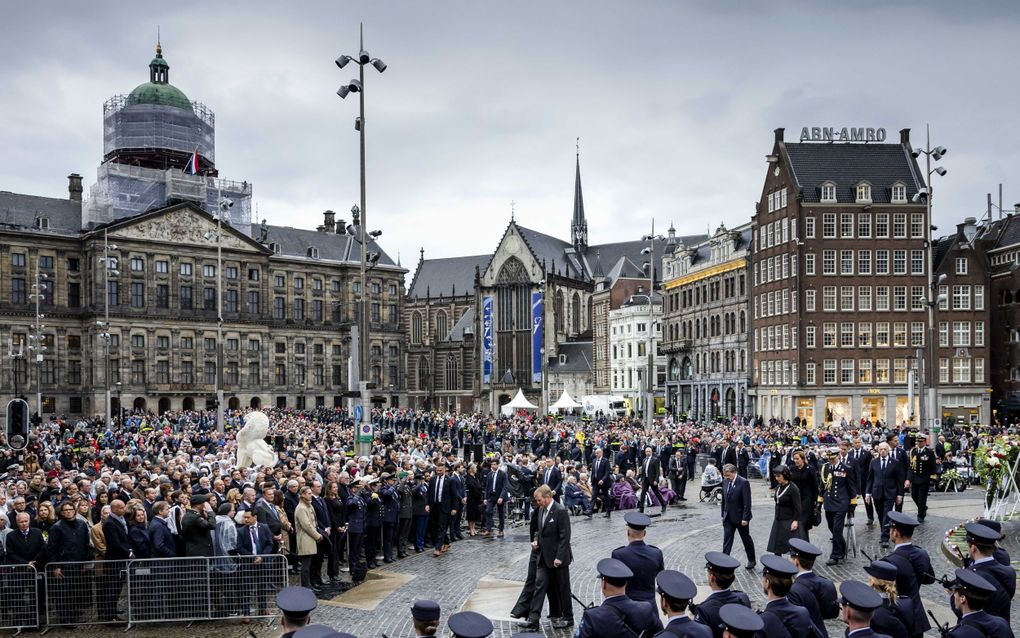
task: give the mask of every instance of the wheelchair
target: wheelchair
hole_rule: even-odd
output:
[[[707,485],[702,485],[699,492],[699,502],[705,503],[718,504],[722,497],[722,483],[717,484]]]

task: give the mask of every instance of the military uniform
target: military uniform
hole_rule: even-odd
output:
[[[872,614],[872,618],[875,611],[882,606],[883,602],[882,596],[868,585],[863,582],[852,580],[842,582],[840,590],[843,603],[859,611]],[[879,633],[870,626],[865,626],[846,631],[845,638],[894,638],[887,634]]]
[[[963,615],[954,629],[950,631],[950,635],[959,638],[1015,638],[1008,621],[991,614],[984,610],[975,610]],[[979,595],[987,599],[997,590],[998,585],[986,577],[970,570],[957,569],[955,573],[956,580],[948,586],[952,590],[962,590],[963,594],[969,599],[971,595]]]
[[[348,533],[348,563],[353,582],[359,582],[365,579],[365,572],[361,565],[361,557],[366,527],[366,504],[360,493],[352,493],[346,501]],[[361,485],[361,481],[359,480],[353,485]]]
[[[585,610],[574,634],[575,638],[594,638],[598,637],[613,638],[638,635],[647,630],[658,632],[663,628],[657,613],[646,603],[632,600],[626,596],[620,595],[605,599],[602,604]]]
[[[934,583],[935,579],[929,556],[926,551],[908,542],[897,545],[892,553],[881,560],[894,564],[897,568],[896,585],[898,593],[911,599],[913,606],[913,617],[912,636],[919,636],[931,629],[931,625],[925,611],[920,595],[920,585]],[[904,532],[912,534],[913,528],[917,526],[917,521],[909,516],[895,511],[887,514],[891,524]]]
[[[657,589],[669,612],[673,614],[668,620],[663,630],[656,634],[656,638],[711,638],[712,632],[708,627],[693,621],[684,613],[697,593],[697,587],[692,580],[681,572],[673,570],[667,571],[663,570],[656,579]]]
[[[807,569],[798,573],[794,578],[794,582],[787,596],[788,600],[807,609],[815,626],[821,636],[828,636],[823,620],[838,617],[838,603],[835,587],[832,582]],[[803,561],[817,559],[823,552],[817,547],[801,538],[790,539],[790,555]],[[799,568],[806,569],[803,563]]]
[[[984,610],[990,615],[999,617],[1010,624],[1010,606],[1016,590],[1016,573],[1013,568],[1004,566],[997,561],[993,556],[989,555],[971,562],[967,569],[983,577],[995,590],[989,594]],[[981,554],[989,554],[995,544],[1000,539],[1001,534],[992,528],[980,523],[973,522],[965,525],[965,529],[967,533],[967,542],[982,548]]]
[[[761,615],[765,625],[766,637],[773,638],[782,633],[781,628],[793,638],[804,638],[816,635],[817,629],[807,608],[789,601],[785,595],[767,603]],[[797,567],[785,558],[773,555],[765,555],[761,560],[763,567],[763,575],[771,574],[778,577],[792,579],[797,572]],[[814,602],[813,596],[808,599]]]
[[[750,608],[750,603],[748,595],[742,591],[726,589],[725,590],[715,591],[694,608],[694,620],[707,626],[712,632],[714,638],[722,638],[723,631],[721,627],[720,612],[723,606],[734,604]],[[721,552],[707,552],[705,556],[707,569],[718,574],[728,575],[732,578],[733,573],[740,565],[739,561]]]
[[[846,557],[846,545],[844,530],[847,514],[855,503],[857,496],[857,480],[855,470],[851,464],[840,461],[837,457],[833,456],[821,469],[820,476],[822,491],[818,499],[823,503],[828,527],[832,536],[832,550],[827,565],[834,565]]]
[[[883,595],[882,605],[874,610],[870,625],[874,631],[896,638],[907,638],[913,634],[914,613],[912,600],[908,596],[899,595],[894,604]],[[885,561],[874,561],[864,567],[864,571],[874,578],[882,581],[895,582],[899,569],[892,563]]]
[[[626,592],[628,597],[633,600],[650,602],[655,609],[655,585],[657,575],[665,569],[663,554],[661,550],[653,545],[646,544],[643,540],[635,540],[626,545],[613,550],[611,557],[619,560],[629,567],[634,575],[628,580]],[[651,524],[651,519],[645,515],[635,512],[630,512],[625,515],[625,521],[629,528],[641,531]]]
[[[284,617],[284,624],[288,624],[288,620],[294,623],[306,623],[311,613],[317,606],[317,600],[315,594],[309,589],[302,587],[286,587],[277,594],[276,602]],[[283,632],[281,638],[293,638],[297,630]]]
[[[935,452],[924,444],[924,447],[913,447],[908,454],[909,460],[909,470],[908,479],[910,483],[910,489],[911,497],[917,508],[917,520],[922,523],[926,518],[928,494],[931,480],[936,478],[937,473]]]

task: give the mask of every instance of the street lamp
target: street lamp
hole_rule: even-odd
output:
[[[223,320],[222,303],[223,299],[222,282],[222,220],[233,205],[233,200],[219,196],[217,202],[216,229],[215,233],[210,232],[204,233],[204,239],[209,240],[214,239],[217,247],[217,265],[216,269],[217,285],[217,356],[215,380],[216,384],[216,415],[217,431],[222,434],[225,430],[225,412],[223,403],[224,395],[222,379],[223,373]]]
[[[647,374],[646,385],[647,391],[645,407],[645,428],[650,430],[653,426],[655,379],[656,375],[653,349],[654,325],[655,327],[653,297],[655,286],[655,242],[665,240],[661,235],[656,235],[654,231],[654,219],[651,233],[642,237],[642,241],[647,241],[649,245],[641,251],[641,255],[647,255],[649,268],[648,315],[649,319],[647,336]]]
[[[929,268],[929,285],[934,293],[945,278],[944,274],[935,279],[934,246],[932,232],[935,228],[932,224],[931,212],[932,208],[932,186],[931,181],[933,175],[945,176],[948,170],[941,166],[932,167],[932,161],[940,161],[948,151],[944,146],[931,147],[930,136],[930,126],[926,125],[926,136],[925,147],[912,149],[911,156],[916,159],[923,154],[925,158],[926,184],[912,198],[912,203],[917,203],[924,199],[926,206],[926,245]],[[929,386],[921,407],[921,417],[918,431],[923,434],[928,431],[929,421],[937,410],[937,381],[935,356],[936,350],[934,339],[934,314],[935,306],[942,298],[941,294],[934,302],[927,302],[928,336],[927,346],[928,350]]]
[[[41,421],[42,416],[41,379],[41,367],[43,359],[43,353],[47,351],[45,344],[45,337],[41,332],[47,327],[40,322],[44,317],[40,307],[45,291],[49,290],[49,284],[45,281],[49,278],[47,274],[41,273],[37,262],[32,292],[30,296],[35,302],[35,322],[33,328],[33,333],[28,335],[29,343],[28,350],[33,353],[32,359],[36,365],[36,385],[37,415]]]
[[[104,364],[104,381],[105,391],[104,414],[108,426],[112,425],[110,375],[111,371],[110,364],[110,353],[111,339],[109,309],[109,289],[110,275],[119,276],[119,272],[112,264],[110,260],[110,251],[119,251],[119,246],[109,243],[108,229],[104,229],[104,321],[97,321],[95,325],[102,331],[97,335],[104,344],[105,357]]]

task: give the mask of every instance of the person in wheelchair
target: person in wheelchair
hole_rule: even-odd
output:
[[[710,459],[703,472],[701,480],[701,488],[699,496],[699,500],[703,503],[706,499],[713,500],[718,496],[721,489],[723,478],[716,465],[715,459]]]
[[[572,514],[581,513],[590,518],[592,514],[590,499],[586,496],[578,482],[574,476],[570,476],[565,486],[564,499],[564,503]]]

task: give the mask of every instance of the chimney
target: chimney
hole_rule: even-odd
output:
[[[972,242],[976,234],[976,219],[973,217],[968,217],[963,220],[963,223],[958,226],[958,232],[962,233],[968,242]]]
[[[909,146],[910,142],[910,128],[905,128],[900,130],[900,143]]]
[[[323,212],[324,218],[324,224],[325,232],[330,233],[335,233],[335,212],[331,210],[327,210]]]
[[[69,200],[74,201],[81,202],[83,190],[82,183],[82,176],[76,173],[73,173],[68,176],[68,182]]]
[[[326,228],[324,225],[320,225],[316,227],[316,231],[320,233],[324,233],[326,232]]]
[[[346,223],[344,219],[336,220],[335,227],[335,233],[342,235],[346,234]]]
[[[774,128],[775,143],[782,143],[784,140],[784,134],[785,128]]]

